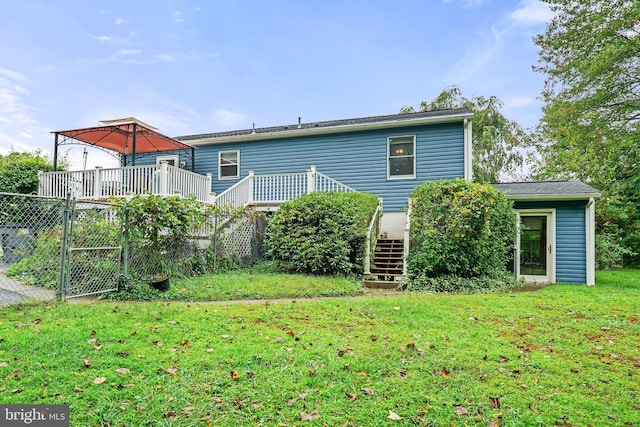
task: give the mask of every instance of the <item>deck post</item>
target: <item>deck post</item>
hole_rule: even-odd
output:
[[[100,199],[102,196],[102,183],[103,179],[102,172],[102,166],[96,166],[94,172],[93,199]],[[83,173],[84,177],[86,178],[89,176],[85,173]]]
[[[160,178],[159,187],[159,192],[161,196],[167,196],[168,194],[168,163],[165,161],[161,161],[160,168],[160,173],[159,180]]]
[[[315,191],[315,185],[316,169],[316,165],[311,165],[309,170],[307,172],[307,193],[311,193]]]
[[[252,205],[254,201],[254,171],[250,169],[248,178],[248,196],[247,205]]]
[[[215,197],[215,193],[212,193],[212,173],[207,173],[206,178],[206,183],[205,200],[208,202],[212,202]],[[206,195],[207,195],[208,193],[208,199]]]

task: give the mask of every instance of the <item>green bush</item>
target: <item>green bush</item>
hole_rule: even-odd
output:
[[[362,272],[364,251],[368,226],[379,201],[375,195],[360,193],[326,192],[313,192],[282,204],[267,224],[265,242],[267,253],[285,271],[314,274],[350,274]]]
[[[458,291],[465,292],[490,288],[502,288],[515,285],[517,280],[506,272],[506,263],[513,251],[516,229],[512,205],[505,196],[490,186],[458,179],[437,181],[418,185],[412,195],[411,232],[407,286],[434,291]],[[470,285],[467,279],[475,280],[476,284]]]
[[[597,270],[612,269],[623,267],[623,261],[625,257],[630,257],[638,255],[623,245],[622,240],[618,233],[602,231],[596,234],[595,241],[595,265]]]

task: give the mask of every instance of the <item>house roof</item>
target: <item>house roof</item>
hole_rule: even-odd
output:
[[[148,153],[187,149],[191,149],[193,146],[157,132],[157,129],[133,117],[120,119],[103,121],[101,126],[51,132],[82,142],[119,153],[120,155]]]
[[[218,143],[233,141],[246,141],[298,136],[305,135],[334,133],[358,130],[365,130],[383,128],[401,127],[431,123],[440,123],[460,121],[473,117],[472,113],[466,108],[453,109],[423,112],[375,116],[327,121],[303,123],[299,117],[298,123],[289,125],[246,129],[203,134],[180,136],[175,138],[181,141],[190,141],[195,145]]]
[[[554,200],[587,200],[591,198],[597,198],[601,196],[600,192],[592,187],[577,180],[571,180],[569,181],[555,181],[519,182],[492,184],[493,187],[506,194],[507,198],[512,200],[527,201]]]

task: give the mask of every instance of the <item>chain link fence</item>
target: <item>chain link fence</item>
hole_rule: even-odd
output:
[[[22,195],[0,193],[0,306],[31,300],[51,300],[56,298],[61,271],[60,252],[62,245],[62,234],[66,205],[64,200]]]
[[[224,214],[207,216],[183,239],[165,239],[160,247],[152,245],[132,232],[132,222],[139,220],[128,215],[125,207],[119,204],[46,198],[35,196],[0,193],[0,306],[33,300],[67,299],[115,291],[133,281],[154,281],[156,276],[186,277],[213,273],[230,266],[259,259],[263,256],[262,243],[266,221],[263,217],[252,215],[233,216]]]

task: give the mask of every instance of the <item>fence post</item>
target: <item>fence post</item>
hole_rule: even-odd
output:
[[[69,226],[71,207],[71,193],[67,192],[64,210],[62,217],[63,222],[62,227],[62,238],[60,252],[60,259],[58,281],[58,287],[56,297],[58,300],[62,300],[64,289],[64,284],[66,281],[66,266],[67,244],[69,230]]]
[[[315,165],[311,165],[309,170],[307,172],[307,193],[311,193],[315,191],[315,183],[316,171],[316,167]]]
[[[121,209],[123,209],[124,227],[124,237],[123,260],[123,272],[124,276],[128,278],[129,270],[129,223],[128,218],[129,220],[128,210],[126,206],[122,206]]]

